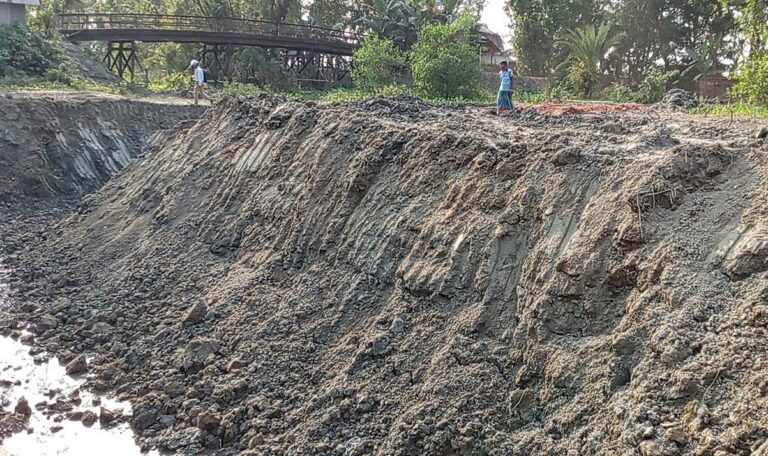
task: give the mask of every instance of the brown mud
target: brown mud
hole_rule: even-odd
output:
[[[758,124],[698,118],[660,110],[620,113],[551,115],[524,108],[500,117],[464,106],[433,105],[405,97],[326,105],[264,97],[232,99],[214,107],[196,124],[154,140],[139,159],[51,228],[27,235],[14,228],[4,235],[14,246],[14,310],[8,322],[28,321],[36,343],[67,361],[88,353],[91,390],[113,391],[133,404],[132,426],[144,444],[181,454],[346,455],[744,455],[768,453],[768,361],[765,344],[768,324],[768,249],[766,245],[766,142],[755,138]]]

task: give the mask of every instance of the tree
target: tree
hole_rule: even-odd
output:
[[[768,15],[768,0],[722,0],[724,5],[735,9],[739,15],[738,21],[742,31],[746,35],[751,53],[759,53],[768,50]]]
[[[666,71],[679,69],[691,63],[687,50],[700,48],[705,41],[713,40],[718,36],[724,37],[733,35],[734,27],[733,13],[722,8],[721,0],[623,0],[616,4],[616,11],[609,16],[616,29],[622,30],[625,36],[610,60],[611,73],[617,76],[628,77],[641,81],[648,72],[660,66]],[[712,46],[706,59],[721,68],[720,60],[735,58],[740,51],[739,43],[731,39],[722,41],[720,47]]]
[[[512,20],[513,32],[513,49],[517,59],[518,72],[536,76],[544,76],[551,75],[554,69],[564,56],[559,51],[556,46],[556,37],[567,29],[574,29],[586,24],[602,22],[603,10],[602,0],[508,0],[507,8]]]
[[[363,29],[372,31],[383,37],[391,39],[403,50],[409,50],[417,40],[422,27],[428,24],[445,24],[457,19],[464,11],[477,18],[485,0],[472,0],[465,4],[463,0],[445,0],[439,3],[434,0],[364,0],[358,11],[355,12],[355,23]]]
[[[736,77],[737,83],[732,90],[732,95],[746,100],[751,103],[768,105],[768,52],[760,53],[752,54],[738,72]]]
[[[408,49],[418,40],[418,30],[422,22],[416,10],[402,0],[369,0],[363,7],[361,14],[356,21],[358,25],[375,33],[382,37],[390,39],[402,49]]]
[[[418,41],[411,52],[412,72],[415,90],[420,95],[431,98],[448,99],[471,98],[479,94],[482,74],[479,62],[479,53],[478,40],[475,32],[477,24],[472,16],[466,14],[448,24],[427,24],[420,31]]]
[[[365,91],[372,92],[384,87],[400,84],[403,70],[407,64],[405,56],[396,46],[392,40],[386,38],[382,38],[375,34],[368,34],[364,40],[361,46],[355,53],[353,59],[352,79],[356,86]]]
[[[598,27],[591,24],[572,30],[567,30],[558,41],[568,53],[566,58],[560,66],[567,69],[569,78],[582,95],[591,95],[597,87],[604,69],[605,56],[623,39],[623,35],[619,34],[610,36],[610,26],[604,24]]]

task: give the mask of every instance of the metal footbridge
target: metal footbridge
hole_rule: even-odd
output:
[[[109,68],[123,77],[126,72],[134,73],[137,66],[141,67],[137,52],[136,42],[155,43],[167,42],[199,44],[203,46],[203,59],[210,53],[209,65],[216,66],[224,73],[228,73],[226,53],[235,46],[251,46],[279,50],[286,66],[300,74],[310,67],[319,71],[342,66],[359,46],[361,39],[360,35],[346,31],[314,26],[232,18],[193,16],[138,14],[83,13],[79,14],[61,14],[56,17],[56,29],[68,40],[74,42],[98,41],[109,43],[105,62]]]

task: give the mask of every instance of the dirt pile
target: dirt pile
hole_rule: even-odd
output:
[[[94,82],[117,85],[121,83],[121,79],[110,72],[102,62],[96,60],[77,45],[65,40],[61,42],[65,55],[66,63],[69,67],[69,70],[80,77]]]
[[[116,175],[135,158],[156,133],[173,127],[179,122],[198,118],[204,110],[178,100],[154,100],[101,95],[54,92],[43,94],[32,92],[6,92],[0,94],[0,195],[0,203],[29,198],[78,197],[93,191],[111,177]]]
[[[753,138],[754,125],[725,126],[713,120],[640,113],[593,116],[552,116],[525,110],[503,118],[459,106],[449,109],[401,98],[323,105],[270,98],[240,99],[218,105],[193,128],[156,140],[143,158],[82,203],[77,211],[13,260],[18,317],[30,322],[39,342],[68,359],[89,352],[90,388],[114,391],[133,402],[132,425],[147,443],[186,455],[221,447],[219,454],[470,455],[598,454],[603,455],[748,454],[768,438],[768,362],[765,343],[768,320],[766,144]]]
[[[685,111],[699,106],[699,101],[696,95],[681,89],[673,89],[667,92],[661,102],[656,105],[657,108],[664,108],[672,110]]]

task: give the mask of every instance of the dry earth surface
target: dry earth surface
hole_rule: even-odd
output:
[[[38,181],[0,189],[8,198],[2,233],[7,263],[13,267],[14,306],[3,317],[7,334],[29,325],[29,342],[70,363],[87,354],[88,386],[133,402],[132,425],[145,445],[181,454],[338,455],[767,455],[768,439],[768,192],[765,188],[768,144],[757,137],[758,123],[692,117],[661,108],[594,114],[551,114],[523,108],[497,118],[486,109],[428,104],[408,97],[328,104],[268,97],[228,99],[207,112],[197,124],[187,123],[154,138],[133,164],[62,216],[20,217],[15,206],[34,207]],[[6,141],[0,145],[3,158],[17,150]],[[48,172],[47,162],[36,162],[40,174]]]

